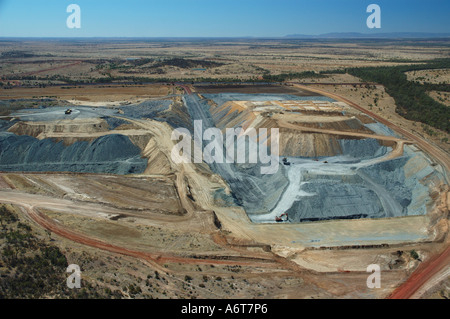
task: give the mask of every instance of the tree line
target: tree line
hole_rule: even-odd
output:
[[[397,106],[396,112],[407,119],[421,122],[428,125],[442,130],[446,132],[450,132],[450,108],[436,101],[427,94],[427,90],[449,91],[449,85],[444,83],[440,84],[423,84],[413,81],[408,81],[405,72],[417,70],[425,70],[450,68],[450,59],[432,60],[424,64],[414,65],[372,67],[356,68],[348,68],[345,72],[360,78],[364,81],[382,84],[385,88],[387,93],[394,98]]]

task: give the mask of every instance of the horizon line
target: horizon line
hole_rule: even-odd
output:
[[[66,40],[75,39],[126,39],[276,39],[293,40],[297,39],[312,40],[325,40],[329,39],[333,40],[346,39],[365,40],[370,39],[374,40],[379,39],[391,40],[406,39],[450,39],[450,33],[421,33],[410,33],[410,37],[405,35],[409,32],[404,32],[405,36],[401,36],[401,33],[394,32],[390,33],[371,34],[358,34],[358,36],[346,35],[350,33],[345,33],[341,36],[337,33],[322,34],[318,35],[296,34],[281,36],[0,36],[0,39],[68,39]],[[392,33],[392,37],[388,35]]]

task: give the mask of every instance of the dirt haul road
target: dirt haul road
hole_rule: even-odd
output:
[[[448,270],[450,267],[450,247],[447,247],[443,253],[437,256],[433,256],[432,258],[425,262],[421,264],[411,276],[388,297],[390,299],[405,299],[414,298],[417,292],[430,281],[435,281],[439,284],[440,279],[445,280],[448,275]],[[444,270],[443,276],[440,276],[440,273]],[[437,277],[442,277],[435,280],[433,280]]]
[[[0,201],[26,207],[31,218],[40,225],[63,237],[94,247],[142,259],[152,263],[174,262],[198,264],[209,264],[242,265],[257,267],[263,267],[279,271],[281,263],[281,269],[292,269],[297,272],[300,268],[295,264],[282,260],[273,255],[268,259],[261,260],[257,254],[251,254],[244,250],[239,256],[229,256],[225,259],[218,256],[201,256],[200,259],[177,256],[164,252],[155,252],[149,253],[131,250],[123,247],[112,245],[73,231],[58,224],[44,215],[34,211],[34,207],[50,208],[55,207],[60,210],[70,206],[72,211],[80,212],[93,204],[68,202],[61,203],[61,199],[47,198],[40,198],[36,199],[36,195],[27,194],[9,191],[0,191]],[[185,227],[189,225],[192,230],[200,228],[204,231],[211,233],[213,222],[208,223],[205,217],[206,212],[211,212],[214,207],[210,204],[214,202],[209,190],[219,186],[226,187],[219,178],[211,178],[198,173],[194,163],[175,164],[170,156],[174,143],[171,139],[172,128],[168,124],[152,120],[134,120],[126,118],[128,121],[149,132],[156,141],[160,150],[165,156],[171,169],[176,176],[176,186],[182,203],[187,212],[184,216],[175,218],[179,221],[173,223],[161,220],[169,218],[152,216],[151,223],[166,223],[159,225],[165,227],[182,227],[179,222],[183,221]],[[111,214],[121,213],[109,207],[100,207],[96,206],[92,211],[98,211]],[[187,180],[195,198],[196,208],[188,199],[186,194]],[[223,246],[227,249],[238,250],[228,245],[225,240]]]
[[[13,204],[23,208],[29,218],[40,226],[60,236],[70,240],[76,242],[92,247],[124,255],[134,257],[149,262],[154,265],[159,267],[166,262],[196,264],[194,265],[203,264],[230,265],[250,266],[276,268],[279,266],[277,261],[271,258],[256,258],[256,256],[226,256],[222,260],[219,256],[210,258],[203,258],[203,256],[197,258],[193,257],[186,257],[174,255],[169,253],[156,251],[154,252],[144,252],[122,247],[109,243],[103,241],[69,229],[58,223],[44,214],[40,212],[33,206],[29,204],[19,203],[13,200],[8,200],[1,197],[1,202]]]
[[[430,155],[442,166],[445,168],[445,175],[448,181],[447,175],[450,170],[450,159],[448,155],[443,151],[432,145],[423,139],[405,130],[394,124],[382,117],[368,110],[345,98],[335,94],[329,92],[295,83],[294,86],[298,88],[311,91],[334,99],[338,101],[341,101],[349,105],[366,114],[400,134],[414,142],[421,150]]]
[[[439,255],[431,256],[429,260],[420,265],[407,281],[397,288],[389,297],[392,299],[405,299],[413,297],[415,293],[429,281],[433,280],[436,275],[446,267],[449,267],[450,261],[450,247],[448,247]],[[421,150],[430,155],[443,166],[446,178],[450,167],[450,160],[448,155],[444,152],[430,144],[423,139],[412,134],[394,124],[380,116],[367,110],[351,101],[338,95],[314,88],[307,87],[299,84],[294,84],[295,87],[302,89],[306,89],[334,99],[340,101],[344,102],[362,112],[366,114],[400,134],[415,142],[415,143]]]

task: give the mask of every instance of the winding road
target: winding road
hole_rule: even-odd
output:
[[[448,245],[447,248],[439,254],[434,255],[420,265],[409,278],[394,291],[388,298],[393,299],[403,299],[414,298],[417,292],[430,281],[435,281],[437,277],[443,269],[450,267],[450,248]],[[317,93],[343,102],[368,115],[377,121],[385,125],[410,140],[424,152],[432,156],[444,169],[444,174],[448,183],[448,173],[450,170],[450,159],[447,153],[432,145],[423,139],[403,129],[380,116],[370,111],[347,99],[333,93],[303,85],[296,83],[292,83],[295,87]]]
[[[450,158],[448,154],[442,150],[432,145],[423,139],[403,129],[382,117],[370,111],[347,99],[336,94],[325,91],[320,89],[314,88],[296,83],[292,84],[298,88],[311,91],[329,97],[338,101],[341,101],[368,115],[377,121],[385,125],[400,134],[412,141],[417,146],[423,151],[428,154],[432,156],[439,164],[445,168],[444,173],[448,182],[449,182],[448,175],[447,175],[450,170]]]

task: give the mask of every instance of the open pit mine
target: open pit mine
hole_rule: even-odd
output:
[[[447,231],[444,223],[448,189],[448,161],[429,155],[419,142],[338,98],[311,92],[294,85],[287,93],[268,93],[202,93],[202,86],[185,86],[185,93],[128,105],[104,106],[73,105],[66,101],[58,101],[56,106],[49,106],[46,100],[38,100],[37,107],[14,110],[0,120],[0,201],[25,208],[31,219],[60,236],[97,248],[150,261],[154,265],[164,265],[170,271],[171,263],[248,265],[261,274],[273,271],[309,271],[311,285],[320,273],[333,274],[345,271],[341,276],[361,275],[370,263],[376,262],[393,274],[388,276],[389,285],[378,291],[376,296],[386,296],[406,278],[405,266],[399,266],[392,254],[404,245],[419,245],[443,240]],[[273,174],[261,174],[262,163],[228,161],[175,163],[171,154],[178,141],[172,139],[173,130],[181,127],[194,135],[194,123],[201,120],[203,132],[209,128],[217,128],[225,135],[226,129],[267,129],[268,136],[258,138],[271,148],[271,128],[279,129],[277,169]],[[164,245],[160,239],[142,235],[131,239],[125,234],[115,234],[104,229],[121,225],[132,232],[140,225],[157,227],[171,233],[197,236],[199,243],[186,246],[180,241]],[[340,296],[371,296],[362,278],[360,290],[341,288]],[[319,255],[331,250],[338,254],[345,248],[345,254],[365,256],[357,262],[349,262],[349,256],[329,258]],[[236,138],[238,144],[244,143],[248,159],[251,141],[243,135]],[[88,217],[93,223],[104,224],[103,230],[77,221]],[[334,294],[322,286],[322,297]],[[15,101],[3,100],[3,107]]]

